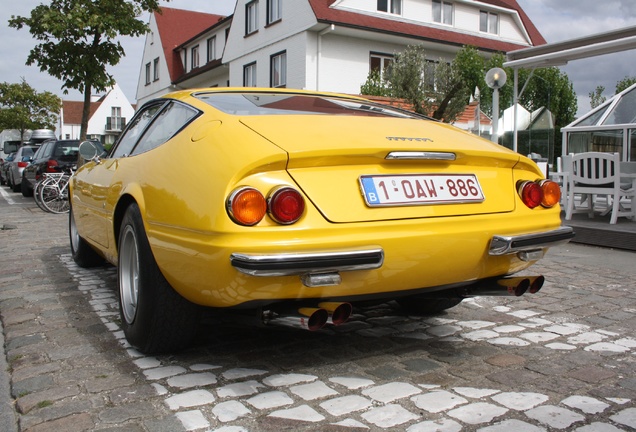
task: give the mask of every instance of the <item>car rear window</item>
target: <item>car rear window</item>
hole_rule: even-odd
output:
[[[394,109],[390,107],[365,101],[318,95],[311,95],[288,93],[255,93],[196,93],[195,97],[219,110],[229,114],[247,116],[272,115],[318,115],[325,114],[336,115],[377,116],[384,117],[419,118],[416,114]]]

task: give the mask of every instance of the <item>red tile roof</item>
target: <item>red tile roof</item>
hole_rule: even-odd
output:
[[[451,31],[419,24],[415,24],[347,11],[329,8],[337,0],[308,0],[318,21],[323,23],[343,25],[349,27],[410,37],[422,40],[436,41],[458,46],[471,45],[485,50],[505,52],[522,48],[527,46]],[[484,3],[515,10],[519,13],[534,46],[545,44],[545,40],[531,21],[515,0],[482,0]]]
[[[174,49],[179,45],[211,27],[219,21],[226,17],[219,15],[162,7],[160,12],[155,12],[154,15],[156,21],[161,42],[168,68],[171,82],[173,82],[184,73],[183,67],[182,63]]]
[[[64,124],[81,124],[82,114],[84,101],[74,101],[62,100],[63,106]],[[90,106],[89,119],[91,118],[102,103],[103,98],[96,102],[91,102]]]

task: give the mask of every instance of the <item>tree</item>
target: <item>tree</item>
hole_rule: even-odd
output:
[[[26,60],[27,65],[37,64],[42,72],[46,72],[62,81],[65,95],[70,88],[78,90],[85,95],[80,133],[80,140],[86,137],[92,91],[104,91],[115,83],[114,77],[106,71],[106,67],[118,64],[125,52],[119,41],[114,41],[117,36],[139,36],[148,32],[148,25],[138,18],[145,11],[150,12],[159,10],[159,0],[51,0],[49,5],[40,4],[32,10],[30,17],[13,16],[9,21],[9,26],[18,29],[28,26],[31,34],[39,42],[30,52]]]
[[[463,47],[451,63],[442,60],[436,61],[428,60],[423,45],[411,45],[401,52],[396,54],[391,66],[384,72],[385,79],[381,79],[379,73],[372,71],[365,82],[361,87],[361,94],[380,96],[388,96],[405,99],[411,104],[416,112],[428,115],[446,122],[452,122],[468,103],[470,96],[481,79],[483,82],[483,60],[476,49],[472,47]]]
[[[6,82],[0,83],[0,130],[5,129],[17,129],[20,133],[21,138],[24,138],[24,131],[41,128],[54,129],[61,107],[61,101],[59,97],[49,92],[45,92],[39,93],[28,84],[23,77],[21,82],[16,84],[11,84]]]
[[[594,92],[590,92],[589,95],[591,108],[593,109],[604,103],[606,101],[606,97],[601,94],[605,91],[605,87],[601,85],[597,86]]]
[[[636,77],[627,77],[627,76],[621,80],[617,82],[616,86],[616,90],[615,94],[617,94],[625,90],[634,84],[636,84]]]

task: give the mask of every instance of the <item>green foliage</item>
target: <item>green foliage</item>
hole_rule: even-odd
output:
[[[28,84],[24,78],[18,84],[0,83],[0,130],[7,129],[16,129],[20,131],[22,137],[24,137],[24,132],[28,130],[45,128],[46,129],[55,129],[55,124],[61,108],[61,101],[59,97],[49,92],[45,92],[39,93]]]
[[[594,92],[590,92],[589,95],[591,108],[593,109],[604,103],[606,101],[606,97],[601,94],[605,91],[605,86],[597,86]]]
[[[415,112],[423,114],[428,114],[431,109],[431,102],[427,96],[427,84],[432,79],[430,71],[427,67],[426,55],[423,46],[419,45],[412,45],[407,47],[404,51],[395,55],[395,59],[391,67],[387,71],[387,81],[391,96],[404,99],[413,105]]]
[[[61,80],[65,95],[71,89],[76,89],[84,94],[84,110],[81,128],[81,139],[85,139],[90,103],[90,96],[93,90],[103,91],[115,84],[114,78],[107,72],[106,67],[118,64],[125,53],[117,37],[122,36],[138,37],[148,32],[148,25],[139,18],[144,11],[154,11],[159,9],[159,0],[52,0],[47,4],[41,4],[33,9],[29,17],[13,16],[9,21],[9,26],[18,29],[29,27],[30,34],[39,42],[30,52],[26,60],[27,65],[37,64],[41,71]]]
[[[374,96],[379,96],[390,97],[390,92],[388,86],[386,82],[381,76],[380,72],[376,70],[372,70],[369,74],[365,83],[363,83],[360,89],[360,93],[363,95]]]
[[[625,78],[617,82],[616,86],[616,90],[615,94],[617,94],[625,90],[636,83],[636,77],[628,77],[626,76]]]

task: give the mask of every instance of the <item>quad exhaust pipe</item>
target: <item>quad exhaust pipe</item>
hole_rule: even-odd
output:
[[[318,304],[318,307],[301,307],[294,310],[284,310],[280,312],[274,311],[264,311],[262,315],[262,321],[267,324],[295,328],[299,328],[311,331],[315,331],[320,329],[329,324],[336,326],[344,323],[349,320],[352,313],[352,308],[351,304],[344,302],[323,302]]]
[[[503,278],[499,279],[483,281],[471,286],[460,288],[457,293],[462,297],[495,296],[521,296],[527,292],[533,294],[537,293],[542,287],[545,281],[544,276],[527,276]]]

